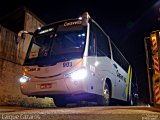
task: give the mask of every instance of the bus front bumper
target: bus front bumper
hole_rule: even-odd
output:
[[[50,79],[44,80],[34,79],[30,81],[23,84],[21,84],[21,92],[25,95],[29,96],[44,97],[52,97],[58,95],[71,95],[76,94],[87,93],[87,85],[85,81],[87,81],[88,80],[74,81],[73,80],[69,78],[64,78],[66,79],[60,79],[56,80]]]

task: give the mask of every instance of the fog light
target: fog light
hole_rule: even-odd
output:
[[[30,80],[30,78],[26,76],[23,76],[19,79],[20,83],[25,83]]]

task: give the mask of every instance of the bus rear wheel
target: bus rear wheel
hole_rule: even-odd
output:
[[[110,91],[107,83],[105,83],[105,85],[103,89],[103,95],[99,97],[101,98],[98,99],[98,105],[104,106],[108,106],[110,103]]]
[[[134,105],[134,102],[132,94],[131,97],[129,101],[129,105],[132,106]]]
[[[132,92],[130,99],[131,100],[129,100],[127,105],[132,106],[136,106],[137,104],[137,99],[133,93]]]

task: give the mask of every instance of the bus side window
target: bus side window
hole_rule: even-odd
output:
[[[110,48],[109,44],[109,40],[108,38],[104,33],[96,24],[92,23],[90,25],[90,32],[91,30],[90,34],[90,38],[89,51],[89,55],[92,56],[106,56],[110,58],[111,58]]]
[[[128,71],[129,65],[128,61],[126,60],[122,54],[118,49],[113,43],[111,43],[112,47],[113,58],[115,62],[116,61],[125,71]]]
[[[90,35],[89,48],[89,56],[95,56],[96,54],[96,38],[93,32],[92,31]]]
[[[122,65],[122,58],[120,53],[114,44],[111,42],[112,49],[113,57],[114,61],[117,62],[121,67]]]
[[[97,48],[97,56],[106,56],[110,58],[111,58],[111,56],[109,44],[109,39],[108,38],[101,29],[96,26],[95,29],[95,31],[97,39],[96,38],[97,42],[96,40]]]

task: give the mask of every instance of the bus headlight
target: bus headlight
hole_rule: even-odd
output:
[[[78,70],[77,70],[71,73],[70,75],[73,80],[77,80],[86,78],[87,76],[87,70],[83,68]]]
[[[30,80],[30,78],[26,76],[23,76],[19,79],[20,83],[25,83]]]
[[[71,80],[78,80],[83,79],[87,77],[87,70],[83,68],[79,69],[75,71],[73,71],[70,73],[65,75],[65,77],[69,77],[73,79]]]

